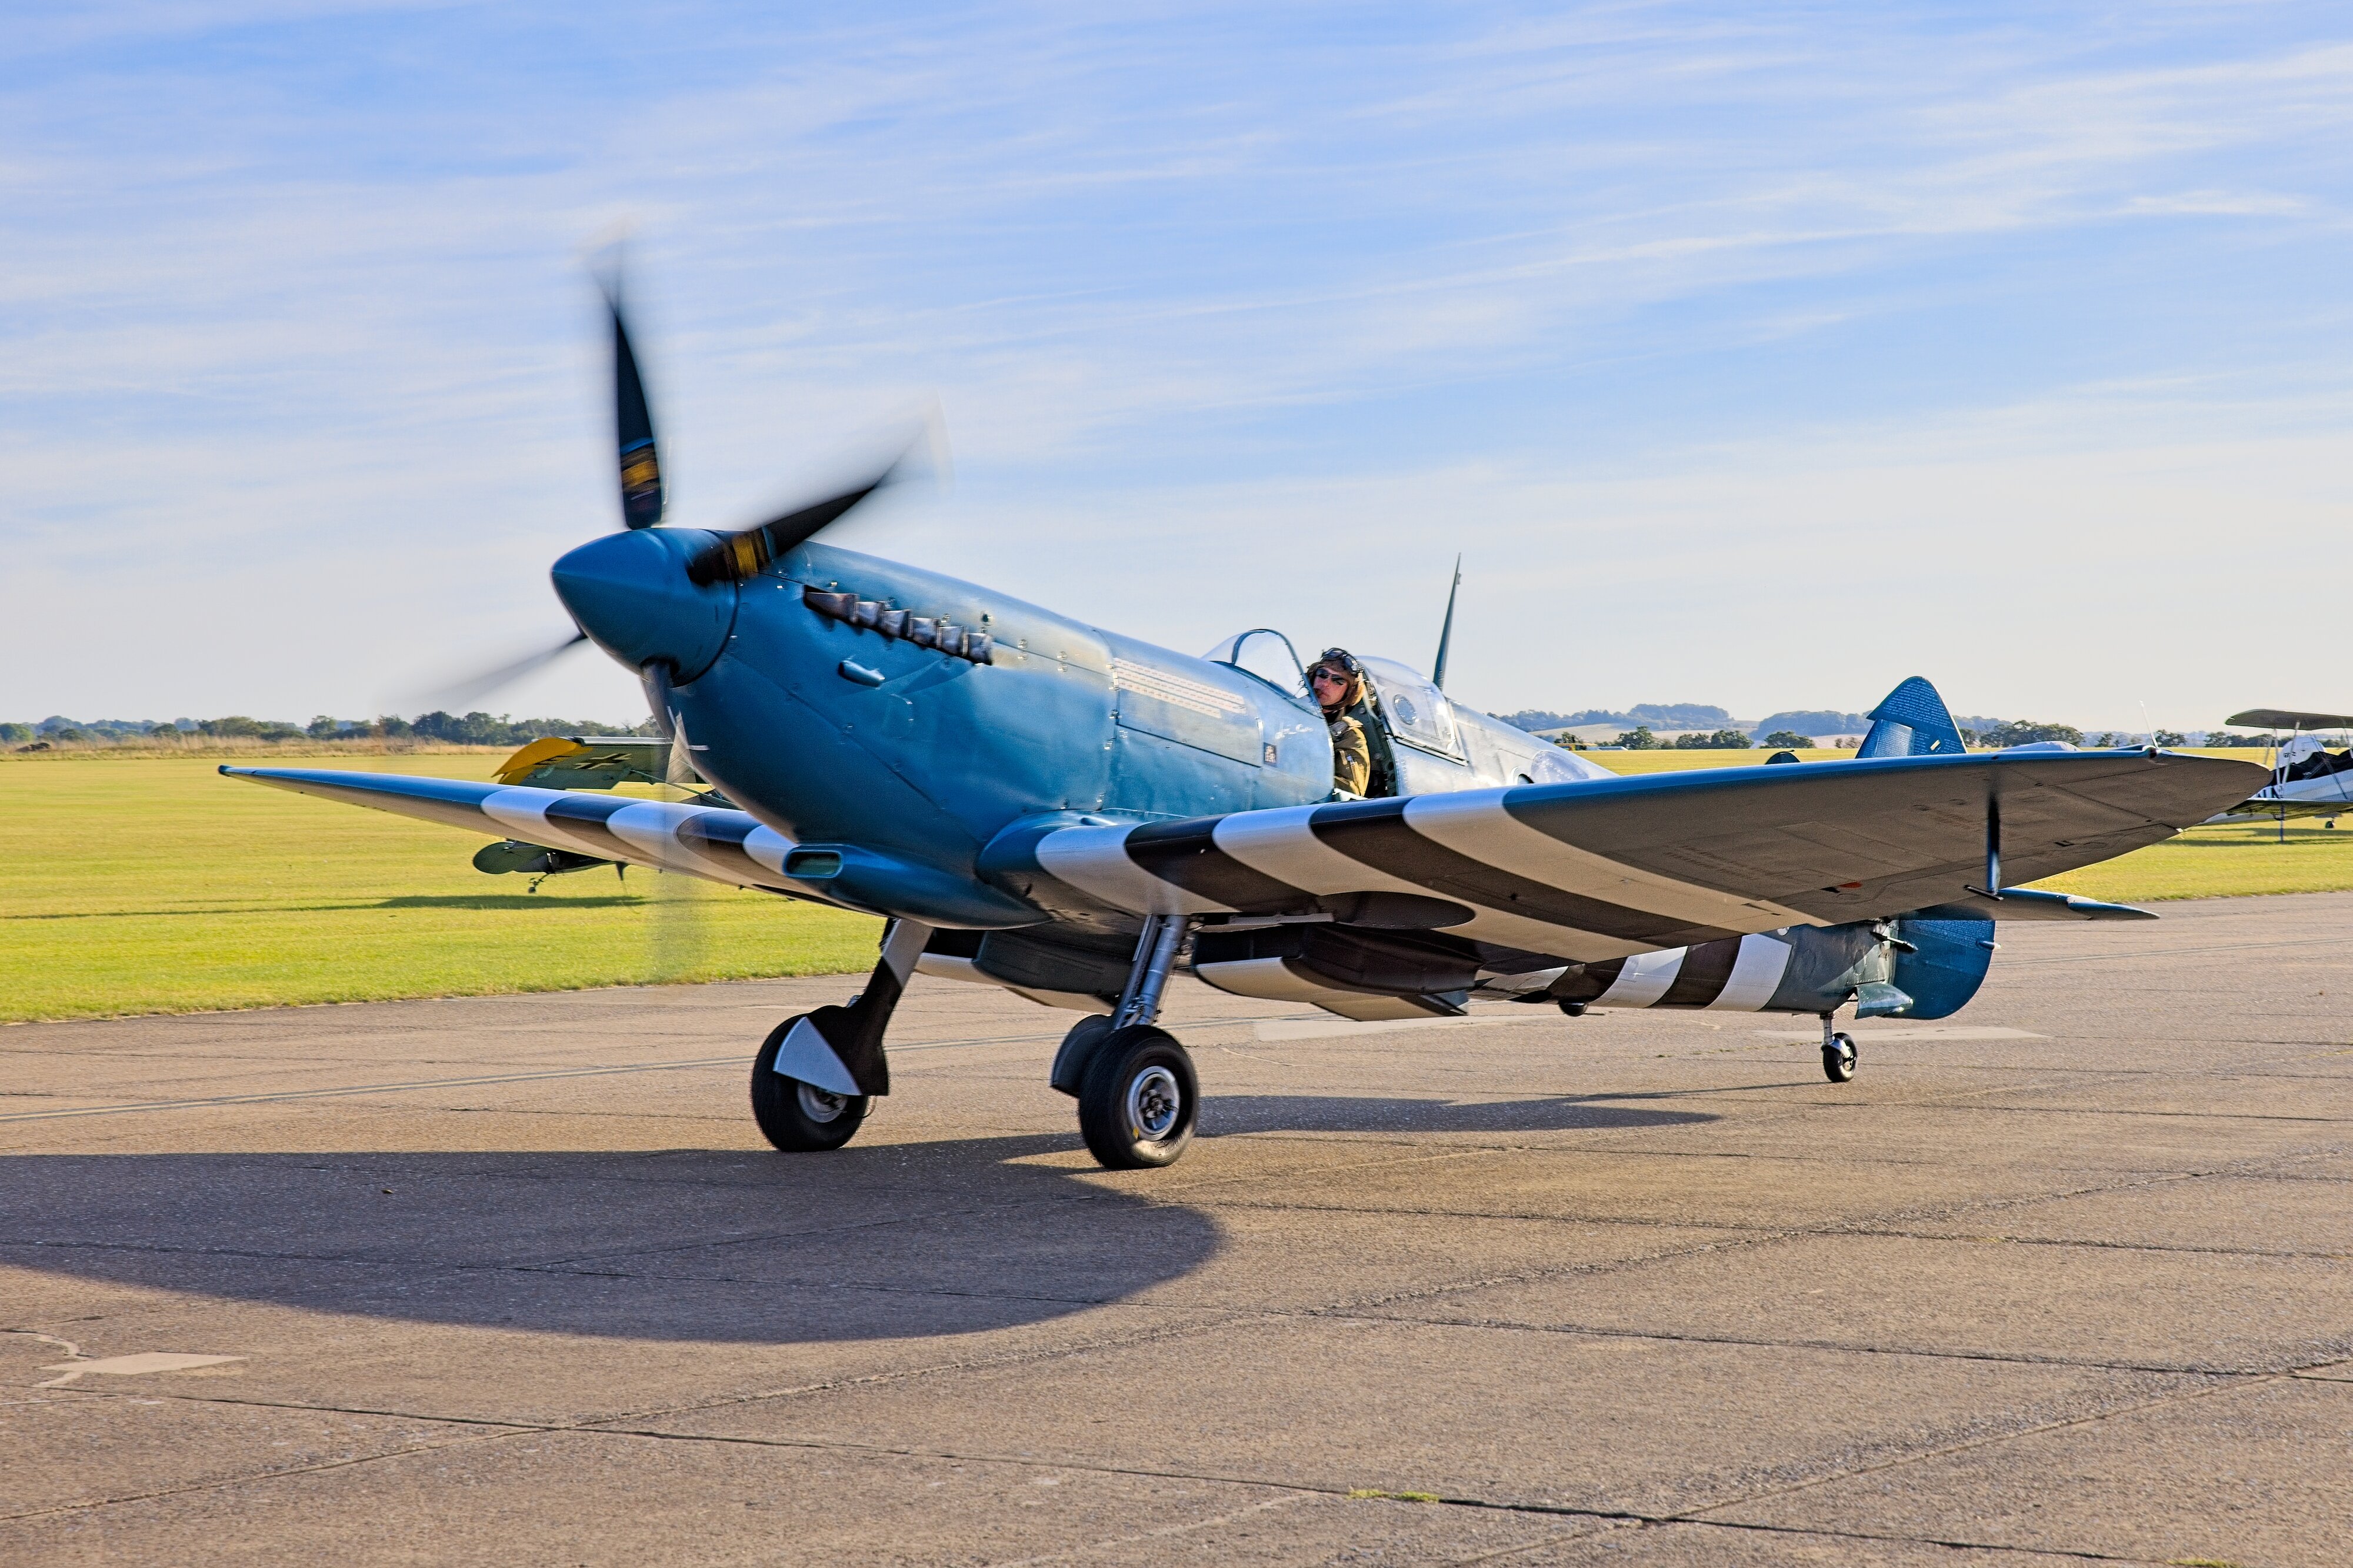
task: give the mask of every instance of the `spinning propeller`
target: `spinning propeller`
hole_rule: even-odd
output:
[[[661,529],[668,499],[656,428],[615,275],[599,280],[610,321],[616,469],[623,533],[641,540],[608,536],[566,554],[554,574],[576,629],[567,638],[440,689],[436,705],[463,708],[593,640],[638,671],[657,729],[669,742],[663,799],[692,801],[701,774],[673,690],[683,672],[690,679],[702,671],[667,626],[697,626],[711,638],[704,651],[714,657],[733,616],[732,585],[750,580],[885,487],[909,476],[919,450],[937,447],[937,421],[928,421],[888,462],[848,488],[734,531]],[[708,946],[703,901],[709,893],[691,876],[662,874],[654,884],[651,970],[656,980],[687,979]]]
[[[919,449],[936,441],[935,424],[928,424],[880,470],[840,492],[795,507],[752,527],[705,535],[706,542],[684,553],[684,578],[695,588],[743,582],[756,576],[779,558],[843,517],[880,489],[908,476]],[[613,395],[618,496],[623,529],[632,532],[657,527],[663,521],[667,495],[653,418],[624,311],[618,275],[599,281],[611,323]],[[536,670],[591,638],[576,623],[575,634],[555,644],[445,687],[439,694],[444,703],[468,704]],[[675,730],[667,692],[676,672],[656,658],[640,664],[657,725],[666,736]]]

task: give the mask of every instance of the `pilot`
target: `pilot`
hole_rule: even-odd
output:
[[[1371,771],[1371,751],[1362,721],[1350,710],[1361,710],[1366,695],[1364,674],[1359,662],[1343,648],[1326,648],[1308,673],[1308,688],[1327,722],[1333,744],[1335,795],[1359,798],[1367,795]]]

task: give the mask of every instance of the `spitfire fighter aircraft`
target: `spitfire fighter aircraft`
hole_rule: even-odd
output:
[[[1368,658],[1359,717],[1374,756],[1365,799],[1335,791],[1333,737],[1282,633],[1248,629],[1197,658],[1148,645],[982,586],[824,543],[818,536],[892,475],[732,534],[662,525],[663,481],[642,386],[617,303],[612,318],[623,530],[563,555],[552,578],[580,634],[640,677],[667,745],[665,777],[713,784],[722,795],[666,802],[543,786],[597,767],[651,775],[650,757],[599,741],[519,756],[497,784],[325,771],[223,768],[231,776],[489,834],[486,870],[642,865],[887,917],[878,966],[855,997],[777,1024],[753,1058],[751,1109],[765,1136],[787,1152],[839,1148],[890,1085],[884,1033],[912,973],[987,982],[1082,1014],[1053,1057],[1048,1081],[1076,1099],[1084,1142],[1105,1166],[1158,1166],[1177,1159],[1195,1130],[1200,1092],[1187,1051],[1155,1023],[1173,973],[1242,995],[1318,1006],[1349,1019],[1446,1018],[1477,997],[1565,1010],[1648,1005],[1818,1016],[1827,1077],[1851,1079],[1857,1053],[1833,1015],[1940,1018],[1966,1004],[1989,969],[1998,920],[2149,918],[2141,910],[2014,887],[2160,840],[2251,795],[2263,776],[2253,764],[2148,750],[1967,752],[1940,697],[1918,678],[1895,687],[1855,760],[1623,778],[1460,704],[1405,664]]]

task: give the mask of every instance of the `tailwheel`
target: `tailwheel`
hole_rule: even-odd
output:
[[[864,1120],[871,1104],[869,1097],[834,1092],[775,1070],[778,1051],[801,1015],[780,1023],[765,1040],[754,1062],[751,1085],[752,1111],[762,1132],[776,1148],[787,1152],[816,1152],[838,1149],[849,1142]]]
[[[1852,1037],[1841,1031],[1830,1036],[1821,1048],[1822,1066],[1826,1078],[1833,1083],[1846,1083],[1853,1078],[1857,1066],[1857,1050]]]
[[[1133,1169],[1166,1166],[1178,1158],[1191,1139],[1196,1123],[1198,1100],[1198,1080],[1188,1054],[1174,1037],[1155,1026],[1138,1026],[1110,1031],[1093,1047],[1079,1096],[1081,1130],[1091,1152],[1108,1169]]]

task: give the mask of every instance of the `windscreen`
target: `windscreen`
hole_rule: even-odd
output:
[[[1256,628],[1226,639],[1203,656],[1209,661],[1229,665],[1259,679],[1292,698],[1302,698],[1304,685],[1304,669],[1284,634],[1268,628]]]

